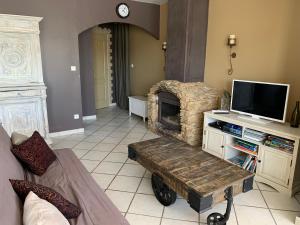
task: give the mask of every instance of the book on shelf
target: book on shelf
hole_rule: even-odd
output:
[[[291,140],[286,139],[271,135],[268,135],[267,139],[264,144],[264,145],[275,148],[286,151],[288,151],[292,152],[294,148],[294,144],[295,142]]]
[[[257,152],[258,150],[258,145],[242,140],[238,139],[236,139],[235,142],[235,147],[242,148],[240,149],[253,152]]]
[[[257,158],[253,156],[248,155],[248,156],[239,155],[234,157],[230,159],[229,160],[229,161],[236,165],[237,165],[243,168],[244,169],[254,173],[256,171],[257,163]]]
[[[251,172],[255,172],[256,168],[256,161],[257,161],[256,157],[255,157],[248,155],[245,160],[242,167],[243,168]]]
[[[244,163],[245,159],[245,157],[240,155],[238,156],[236,156],[228,160],[234,164],[239,166],[242,167]]]

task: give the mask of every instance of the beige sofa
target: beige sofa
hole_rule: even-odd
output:
[[[50,166],[45,174],[39,177],[25,170],[20,163],[11,152],[11,139],[0,125],[0,220],[1,225],[22,225],[22,204],[12,188],[9,179],[24,179],[53,188],[67,199],[81,208],[82,212],[78,218],[69,221],[71,225],[129,225],[128,223],[106,195],[100,188],[81,163],[70,149],[65,149],[54,151],[57,156],[57,160]]]

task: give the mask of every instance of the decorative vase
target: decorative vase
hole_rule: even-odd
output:
[[[291,124],[291,127],[297,128],[299,127],[300,117],[299,102],[298,100],[296,103],[296,104],[295,108],[293,112],[290,124]]]

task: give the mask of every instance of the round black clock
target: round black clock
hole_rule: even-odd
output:
[[[116,10],[117,15],[121,18],[127,18],[129,16],[130,12],[129,6],[125,3],[121,3],[117,5]]]

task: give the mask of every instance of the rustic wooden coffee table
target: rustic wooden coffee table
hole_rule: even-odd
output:
[[[214,156],[202,151],[201,147],[193,147],[176,139],[165,137],[155,139],[131,144],[128,147],[128,152],[129,158],[138,162],[147,169],[152,172],[152,187],[156,197],[161,204],[168,206],[172,204],[176,201],[177,193],[187,200],[190,206],[200,214],[210,209],[216,204],[221,202],[227,199],[227,209],[225,214],[215,213],[211,214],[208,218],[208,225],[225,225],[229,217],[234,195],[252,190],[254,174],[253,174]]]

